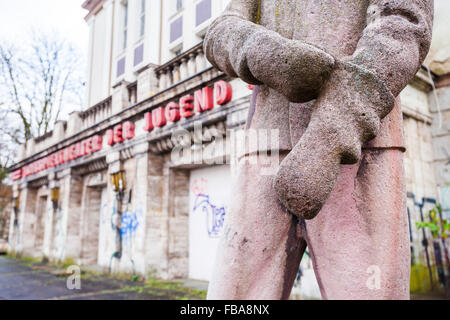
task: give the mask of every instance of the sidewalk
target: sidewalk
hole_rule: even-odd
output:
[[[162,281],[154,279],[145,281],[139,280],[135,277],[124,275],[113,276],[92,272],[82,272],[80,279],[81,285],[81,290],[68,290],[67,285],[68,274],[64,268],[29,260],[19,260],[4,256],[0,256],[0,300],[200,300],[205,298],[206,292],[192,287],[187,283],[171,281]],[[202,285],[197,284],[197,288],[203,288]]]

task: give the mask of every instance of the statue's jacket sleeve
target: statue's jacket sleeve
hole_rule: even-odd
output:
[[[310,79],[311,84],[326,90],[327,84],[341,81],[341,85],[334,91],[350,90],[356,85],[353,81],[362,76],[367,82],[374,81],[373,92],[365,92],[369,103],[373,103],[379,118],[385,118],[394,107],[394,100],[418,71],[429,49],[431,39],[433,16],[433,0],[367,0],[359,2],[365,6],[364,13],[354,13],[355,18],[364,21],[359,38],[353,46],[353,52],[347,52],[345,55],[337,52],[331,46],[327,46],[327,40],[321,40],[320,35],[313,35],[318,41],[306,41],[333,56],[335,70],[320,80],[324,85],[315,83]],[[261,8],[261,0],[232,0],[225,13],[214,21],[205,39],[205,54],[212,64],[231,76],[240,78],[249,83],[256,84],[267,84],[266,80],[256,77],[249,66],[249,58],[243,48],[249,44],[249,39],[253,39],[253,43],[259,43],[261,35],[268,36],[267,29],[259,24],[262,15]],[[291,2],[294,10],[300,6],[311,8],[328,5],[319,0],[315,1],[299,0]],[[304,23],[315,27],[320,26],[328,31],[334,28],[324,26],[326,19],[306,15]],[[340,2],[338,10],[351,11],[344,2]],[[395,121],[401,121],[401,113],[397,110]],[[396,144],[387,137],[382,144]],[[382,127],[379,135],[386,135],[387,128]],[[276,38],[278,34],[271,30],[270,38]],[[364,91],[371,87],[365,84]],[[294,29],[299,23],[292,23]],[[296,126],[291,124],[291,131]],[[287,97],[289,101],[294,102],[291,98]],[[380,146],[375,141],[374,146]],[[311,35],[313,31],[306,32]],[[379,100],[383,95],[385,99]],[[393,124],[389,122],[386,127]]]
[[[224,13],[212,23],[205,38],[204,46],[206,55],[209,61],[216,67],[232,77],[239,77],[248,83],[257,84],[262,84],[258,80],[254,78],[248,68],[246,58],[242,49],[250,36],[264,28],[257,25],[261,12],[258,1],[232,0],[230,4]]]
[[[231,76],[238,76],[246,82],[254,84],[263,84],[282,94],[291,102],[305,102],[315,98],[318,94],[322,84],[331,72],[335,61],[331,55],[318,47],[302,41],[294,41],[266,25],[260,25],[262,16],[267,17],[274,4],[269,2],[255,1],[232,1],[225,14],[213,23],[205,39],[205,47],[206,55],[213,64]],[[292,2],[284,1],[287,8],[292,7]]]
[[[402,127],[402,113],[399,99],[394,100],[388,97],[389,92],[395,99],[412,79],[421,66],[429,50],[432,36],[433,16],[433,0],[371,0],[367,9],[366,24],[353,55],[342,59],[352,65],[357,66],[358,72],[348,75],[357,81],[348,81],[352,91],[358,93],[358,79],[360,75],[359,71],[372,73],[375,79],[372,86],[363,86],[365,96],[370,97],[366,100],[362,98],[361,102],[371,104],[373,109],[382,120],[376,138],[366,142],[365,147],[404,147]],[[342,83],[344,79],[335,79]]]
[[[349,61],[373,72],[385,83],[394,96],[398,96],[417,72],[427,55],[431,41],[433,18],[433,0],[371,0],[367,12],[367,24],[359,41],[356,50]]]

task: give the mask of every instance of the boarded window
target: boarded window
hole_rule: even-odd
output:
[[[117,66],[117,77],[118,77],[124,74],[125,72],[125,57],[124,57],[118,61]]]
[[[171,43],[178,39],[182,37],[183,33],[183,18],[182,16],[172,22],[170,26],[170,41]]]
[[[212,12],[211,0],[202,0],[204,1],[199,2],[196,7],[196,26],[200,25],[204,22],[211,18]]]
[[[141,45],[135,48],[134,53],[134,66],[136,66],[142,62],[143,60],[144,48],[144,44],[141,44]]]

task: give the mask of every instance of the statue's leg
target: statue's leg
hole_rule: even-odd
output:
[[[400,150],[393,149],[365,150],[359,165],[343,166],[338,180],[326,204],[316,218],[306,222],[306,238],[320,287],[324,299],[409,299],[410,261],[408,226],[406,207],[406,193],[404,181],[403,154]]]
[[[306,247],[306,243],[299,235],[299,227],[297,218],[287,212],[279,203],[272,187],[273,176],[261,175],[261,164],[248,164],[251,159],[261,161],[263,156],[251,156],[240,160],[239,165],[239,173],[234,185],[231,202],[231,209],[226,218],[226,223],[223,236],[220,242],[214,270],[208,293],[208,299],[215,300],[219,299],[232,300],[263,299],[288,299],[298,270],[300,260]]]

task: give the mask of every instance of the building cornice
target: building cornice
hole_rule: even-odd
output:
[[[197,90],[201,85],[206,84],[201,80],[208,79],[205,83],[209,84],[221,79],[230,79],[226,75],[214,68],[210,67],[185,80],[180,82],[175,85],[157,93],[150,97],[128,107],[75,134],[62,140],[57,143],[22,160],[16,163],[9,168],[11,172],[26,165],[67,147],[72,144],[76,143],[93,135],[103,133],[108,129],[126,120],[134,120],[144,117],[144,113],[150,111],[168,103],[173,100],[178,98],[186,92]],[[157,139],[165,137],[166,134],[170,134],[173,127],[167,127],[159,133]],[[198,118],[193,119],[193,121],[203,119],[207,121],[208,116],[201,116]],[[156,137],[147,137],[148,139],[154,141]],[[168,93],[173,91],[174,95]]]
[[[82,8],[83,8],[89,11],[89,12],[85,18],[84,18],[86,21],[92,16],[96,14],[102,9],[103,5],[106,1],[107,0],[87,0],[82,4]]]
[[[441,88],[448,87],[450,86],[450,73],[449,73],[439,76],[436,82],[436,87],[437,89]]]

